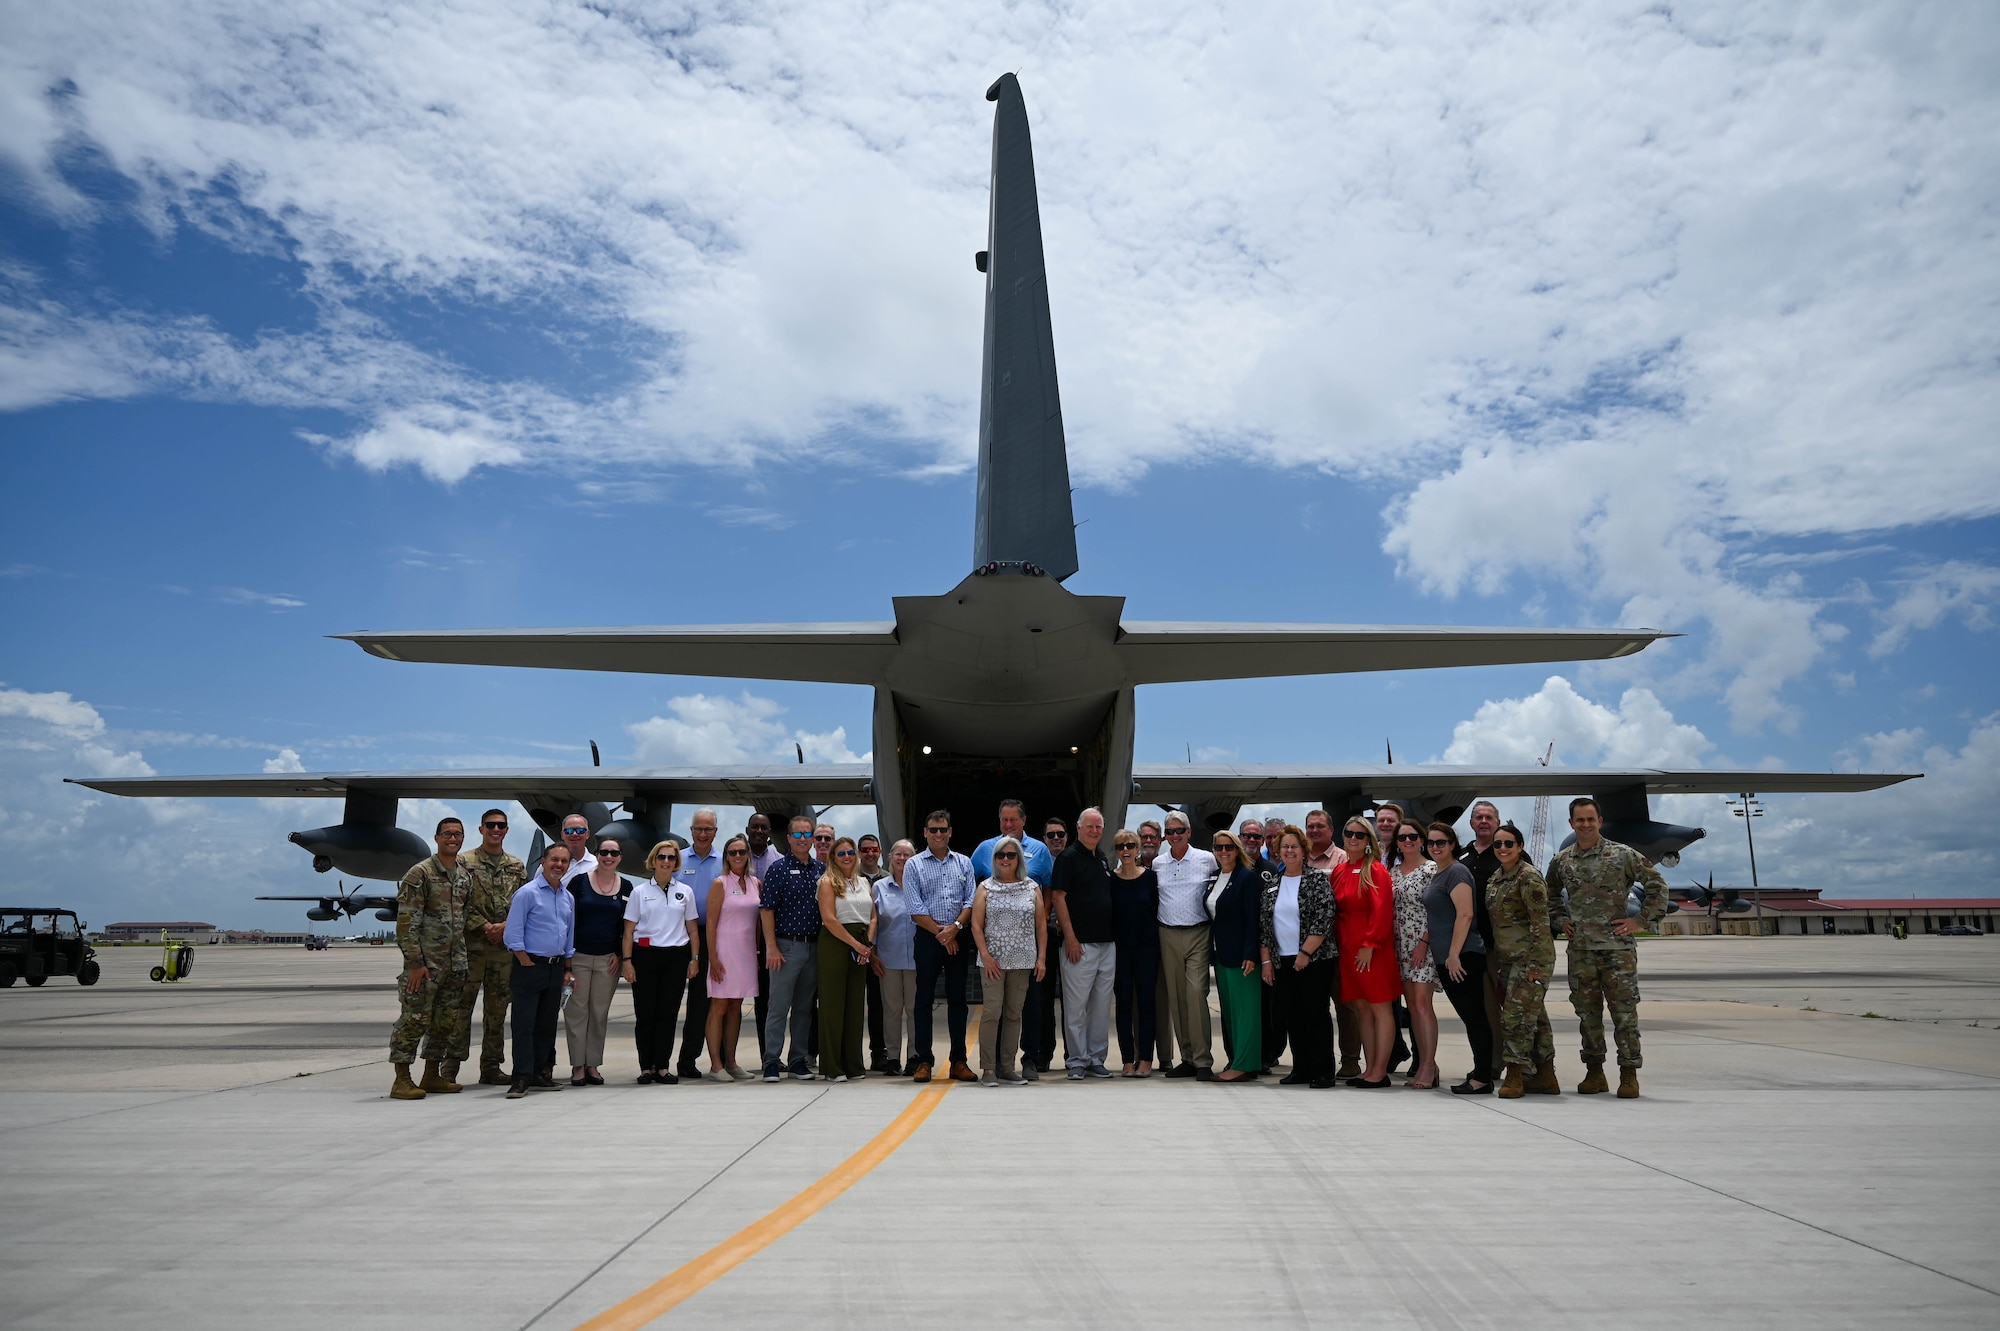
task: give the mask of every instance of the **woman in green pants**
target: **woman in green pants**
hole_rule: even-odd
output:
[[[1219,870],[1211,894],[1211,944],[1229,1066],[1214,1078],[1221,1082],[1245,1081],[1260,1075],[1263,1068],[1262,985],[1258,976],[1261,907],[1265,883],[1254,856],[1247,855],[1234,833],[1222,829],[1214,834],[1211,848]]]
[[[875,908],[869,880],[858,871],[858,855],[854,839],[840,836],[833,844],[827,870],[819,881],[818,896],[823,928],[817,946],[820,1074],[838,1083],[863,1077],[864,996],[876,925]]]

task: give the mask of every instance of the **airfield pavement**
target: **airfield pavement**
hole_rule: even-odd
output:
[[[616,1004],[607,1087],[505,1101],[498,1087],[404,1104],[386,1098],[395,955],[386,949],[201,948],[187,983],[149,983],[150,949],[103,949],[104,981],[0,992],[0,1325],[12,1327],[414,1325],[569,1328],[617,1306],[706,1253],[661,1325],[1095,1325],[1640,1326],[2000,1326],[2000,938],[1661,939],[1643,944],[1645,1096],[1519,1100],[1126,1080],[921,1090],[906,1080],[634,1087],[628,1002]],[[1564,1087],[1578,1080],[1574,1021],[1560,982],[1550,993]],[[1441,1063],[1452,1080],[1468,1066],[1459,1029],[1447,1016]],[[832,1171],[851,1188],[810,1193]],[[842,1165],[873,1140],[877,1162]]]

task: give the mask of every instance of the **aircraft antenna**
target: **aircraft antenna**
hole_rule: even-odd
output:
[[[800,742],[795,741],[795,752],[797,756],[797,760],[800,765],[804,764],[802,745]]]
[[[601,761],[598,744],[594,740],[590,740],[589,743],[592,759],[592,766],[595,767],[601,766]]]
[[[1547,842],[1550,805],[1550,795],[1538,795],[1535,801],[1530,839],[1530,861],[1545,869],[1547,862],[1544,854]],[[1551,740],[1546,752],[1538,761],[1538,765],[1544,768],[1549,767],[1552,761],[1554,741]]]

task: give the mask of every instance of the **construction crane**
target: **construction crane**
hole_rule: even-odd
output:
[[[1550,805],[1550,797],[1545,794],[1535,798],[1529,852],[1531,862],[1540,867],[1546,867],[1545,851],[1547,842]],[[1551,740],[1547,750],[1542,758],[1538,760],[1538,765],[1547,768],[1552,762],[1554,740]]]

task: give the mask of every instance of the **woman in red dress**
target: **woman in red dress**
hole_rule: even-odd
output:
[[[1348,1081],[1350,1087],[1377,1089],[1389,1087],[1388,1064],[1395,1033],[1393,1004],[1403,988],[1394,937],[1394,900],[1391,876],[1382,862],[1375,832],[1365,819],[1353,818],[1346,823],[1342,834],[1346,859],[1330,872],[1336,910],[1340,1000],[1350,1005],[1360,1033],[1365,1059],[1363,1074]]]

